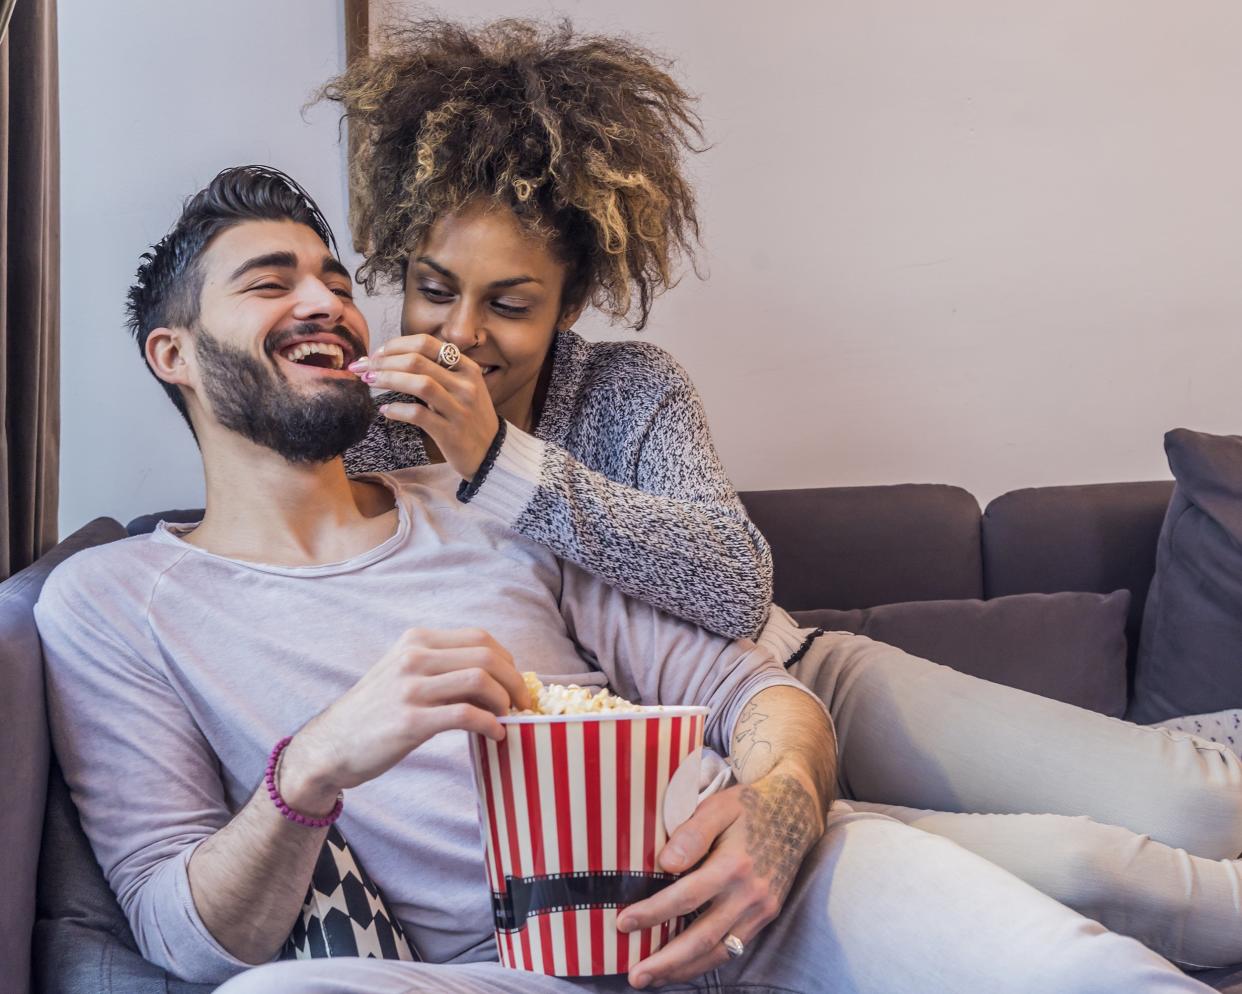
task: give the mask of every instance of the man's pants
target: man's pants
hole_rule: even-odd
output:
[[[810,851],[779,918],[753,939],[743,957],[690,984],[670,984],[665,991],[825,994],[1094,994],[1166,994],[1210,991],[1134,940],[1112,933],[1042,894],[1004,870],[942,838],[870,812],[852,812],[846,803],[834,804],[823,839]],[[528,994],[611,994],[629,989],[623,977],[566,981],[508,970],[495,963],[433,965],[357,959],[282,962],[246,971],[223,986],[217,994],[496,994],[501,991]]]
[[[1220,967],[1242,962],[1242,795],[1242,760],[1227,747],[1178,732],[1139,726],[961,674],[860,636],[829,632],[790,670],[829,705],[840,743],[839,790],[854,809],[882,813],[954,841],[1006,869],[1057,900],[1123,934],[1133,936],[1179,964]]]

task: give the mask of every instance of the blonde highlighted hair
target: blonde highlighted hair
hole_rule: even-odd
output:
[[[699,234],[694,193],[682,170],[683,153],[702,151],[702,123],[693,108],[695,100],[666,72],[671,63],[623,38],[580,35],[567,20],[554,25],[510,19],[472,28],[437,18],[395,25],[386,32],[376,53],[360,59],[324,86],[320,96],[337,102],[359,139],[353,165],[355,200],[351,226],[367,257],[357,276],[372,291],[378,282],[401,283],[407,258],[437,220],[481,199],[510,208],[528,230],[544,239],[568,269],[562,311],[590,302],[614,321],[628,320],[637,330],[645,326],[654,297],[675,283],[674,267],[683,255],[692,261]]]

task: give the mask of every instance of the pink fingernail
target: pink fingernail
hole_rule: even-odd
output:
[[[357,373],[368,368],[369,366],[369,358],[364,356],[351,363],[347,368],[352,372]]]
[[[378,377],[376,372],[369,370],[361,374],[361,379],[368,384],[374,384]]]
[[[381,415],[385,415],[387,412],[390,405],[386,404],[382,404],[378,410]]]

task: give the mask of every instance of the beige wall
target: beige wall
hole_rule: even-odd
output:
[[[1236,121],[1242,74],[1242,7],[1233,0],[1096,0],[768,3],[581,0],[559,6],[585,27],[630,32],[678,57],[681,77],[695,90],[715,149],[696,160],[705,226],[704,283],[690,277],[658,304],[647,336],[674,351],[698,382],[728,468],[741,488],[931,481],[958,482],[985,499],[1007,489],[1036,484],[1151,478],[1166,474],[1159,439],[1168,426],[1242,432],[1237,374],[1242,362],[1242,143]],[[341,0],[218,0],[209,7],[138,0],[117,5],[61,0],[64,315],[62,531],[103,512],[124,518],[155,508],[199,505],[203,486],[193,445],[122,331],[122,299],[141,249],[166,231],[180,200],[226,164],[267,160],[298,175],[344,232],[344,164],[331,112],[298,116],[307,94],[343,62]],[[464,18],[557,10],[552,4],[456,0],[447,9]],[[392,330],[384,300],[367,305],[379,333]],[[585,323],[591,334],[629,334]]]
[[[100,514],[126,520],[141,513],[173,507],[202,507],[203,485],[199,456],[189,433],[124,332],[124,299],[142,251],[170,228],[182,201],[226,166],[261,161],[290,171],[312,192],[337,231],[345,232],[344,152],[338,147],[335,114],[325,107],[299,114],[312,89],[345,64],[341,0],[212,0],[211,4],[142,0],[59,0],[62,161],[62,390],[61,535]]]
[[[1103,0],[790,2],[582,0],[556,6],[586,28],[629,31],[678,59],[681,77],[697,92],[714,149],[698,159],[709,281],[687,280],[658,304],[647,336],[676,352],[700,385],[725,463],[742,488],[933,481],[963,484],[983,499],[1018,486],[1165,477],[1161,433],[1177,425],[1242,432],[1242,137],[1236,124],[1242,84],[1242,6],[1232,0]],[[554,10],[549,4],[454,0],[453,14],[469,18]]]

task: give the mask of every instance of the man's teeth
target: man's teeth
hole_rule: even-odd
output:
[[[332,368],[338,370],[344,368],[344,349],[339,345],[334,343],[316,342],[303,342],[295,345],[286,350],[281,354],[288,360],[296,363],[313,354],[320,354],[328,356],[332,361]]]

